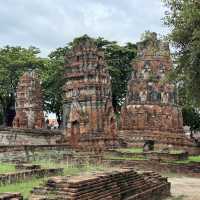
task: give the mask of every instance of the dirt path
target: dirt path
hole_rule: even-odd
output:
[[[181,177],[169,177],[169,181],[170,181],[172,185],[171,189],[172,197],[166,200],[200,200],[200,178]]]

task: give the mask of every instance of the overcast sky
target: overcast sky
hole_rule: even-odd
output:
[[[115,40],[121,43],[130,42],[135,42],[139,40],[141,34],[146,30],[154,31],[164,35],[167,33],[167,29],[162,24],[161,18],[164,16],[164,9],[160,0],[0,0],[0,47],[7,45],[20,45],[24,47],[35,46],[41,49],[41,56],[47,56],[49,52],[58,47],[63,46],[74,38],[86,34],[95,37],[100,36],[110,40]]]

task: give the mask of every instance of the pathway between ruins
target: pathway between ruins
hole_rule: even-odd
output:
[[[172,177],[170,178],[169,179],[169,183],[170,181],[172,185],[171,192],[173,197],[166,200],[199,200],[200,198],[200,194],[199,190],[200,184],[200,179],[196,178],[186,177]]]

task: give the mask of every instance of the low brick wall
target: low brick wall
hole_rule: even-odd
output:
[[[132,167],[136,170],[151,170],[155,171],[159,173],[176,173],[191,176],[200,177],[200,163],[194,163],[196,162],[186,164],[186,163],[175,164],[171,163],[162,163],[154,161],[146,160],[131,161],[123,160],[106,160],[105,162],[109,163],[109,165],[114,166],[128,167]]]
[[[175,161],[186,160],[188,158],[188,154],[187,152],[177,153],[173,153],[157,152],[151,151],[153,152],[144,152],[138,153],[122,152],[115,150],[109,150],[106,152],[112,155],[112,156],[123,157],[132,158],[136,157],[140,158],[145,158],[150,160],[167,161]]]
[[[196,141],[187,138],[182,132],[174,134],[170,131],[168,132],[164,132],[156,131],[149,129],[147,130],[133,130],[135,131],[129,130],[119,130],[118,133],[119,137],[126,142],[128,147],[143,147],[145,143],[145,141],[150,140],[154,141],[155,142],[154,147],[154,149],[159,150],[161,150],[170,146],[171,146],[172,149],[179,150],[183,150],[187,151],[190,155],[199,155],[200,153],[200,144],[195,142]]]
[[[56,142],[61,140],[62,136],[62,131],[60,130],[56,130],[38,129],[26,129],[8,128],[4,128],[0,127],[0,145],[37,145],[42,144],[40,145],[49,144],[56,144]]]
[[[71,148],[69,145],[65,144],[61,145],[62,144],[55,144],[53,145],[6,145],[0,146],[0,162],[25,162],[30,160],[34,157],[39,153],[42,152],[42,153],[47,152],[51,153],[52,152],[66,152],[66,153],[70,152]]]
[[[54,168],[50,169],[41,169],[29,170],[16,172],[3,174],[0,174],[0,185],[5,185],[20,182],[24,180],[27,180],[33,178],[33,177],[38,178],[46,177],[51,176],[59,175],[63,174],[63,169],[61,168]]]
[[[0,200],[23,200],[23,198],[21,194],[19,193],[0,193]]]
[[[67,177],[56,177],[48,180],[45,184],[40,187],[34,188],[30,200],[56,199],[54,200],[60,199],[73,200],[77,199],[86,200],[91,199],[123,200],[127,199],[132,200],[161,200],[170,195],[170,184],[167,180],[167,178],[164,178],[157,174],[153,172],[149,172],[140,174],[131,169],[120,169],[112,172],[102,173],[87,175]]]
[[[186,160],[188,157],[188,153],[186,152],[173,154],[173,153],[156,152],[155,152],[147,152],[143,154],[145,155],[147,159],[152,160],[166,161],[170,162],[168,161],[177,161]]]

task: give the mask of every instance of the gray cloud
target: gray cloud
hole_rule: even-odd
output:
[[[46,56],[50,51],[71,41],[75,37],[85,34],[87,34],[94,37],[101,36],[111,40],[116,40],[122,43],[128,42],[135,42],[139,40],[141,34],[146,30],[156,31],[161,34],[165,34],[167,30],[162,24],[161,18],[163,17],[164,11],[160,0],[33,0],[0,0],[0,25],[0,46],[11,45],[19,45],[27,47],[31,45],[40,48],[42,52],[42,56]]]

